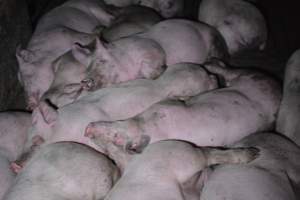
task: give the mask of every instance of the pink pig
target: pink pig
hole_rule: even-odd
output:
[[[51,63],[61,55],[68,51],[75,42],[82,44],[87,44],[94,40],[97,36],[93,32],[97,25],[101,25],[108,26],[114,18],[108,11],[107,7],[101,0],[71,0],[52,10],[41,18],[26,48],[26,49],[17,48],[16,54],[19,64],[19,79],[23,85],[28,99],[28,107],[32,109],[37,106],[41,96],[49,87],[54,77],[53,69]]]
[[[88,200],[103,199],[118,179],[120,174],[118,169],[113,163],[113,162],[104,155],[84,145],[70,142],[59,142],[61,143],[50,144],[45,146],[35,153],[21,172],[17,176],[11,187],[4,196],[3,200],[39,199],[51,199],[55,200],[76,199],[83,199]]]
[[[205,0],[201,1],[198,13],[198,18],[199,20],[215,27],[221,33],[225,40],[230,54],[235,54],[244,50],[254,49],[258,49],[262,50],[265,48],[267,40],[267,29],[266,22],[263,15],[260,12],[254,5],[246,1],[242,0]]]
[[[109,122],[105,122],[101,121],[90,123],[86,130],[85,135],[91,138],[96,142],[99,140],[108,143],[112,143],[128,152],[141,152],[146,145],[150,142],[166,139],[178,139],[192,142],[200,146],[220,146],[229,145],[252,133],[273,129],[281,98],[281,92],[279,83],[272,78],[262,73],[256,71],[237,69],[224,68],[216,63],[209,63],[204,66],[212,73],[214,73],[225,80],[226,87],[203,93],[191,98],[185,102],[175,101],[164,101],[155,104],[142,113],[133,118],[121,121]]]
[[[199,199],[199,193],[203,184],[206,175],[203,171],[209,167],[216,164],[229,164],[236,165],[248,163],[257,157],[259,152],[256,148],[239,148],[221,149],[214,147],[199,147],[187,142],[175,140],[167,140],[163,141],[159,141],[149,145],[142,154],[138,154],[133,157],[126,167],[124,172],[119,180],[108,194],[106,200],[154,200],[170,200]]]
[[[235,199],[252,200],[294,200],[298,199],[295,192],[299,191],[300,181],[300,165],[299,161],[300,157],[300,148],[295,144],[284,137],[278,134],[270,132],[265,132],[251,135],[243,139],[235,144],[234,147],[254,147],[260,150],[260,156],[252,162],[246,165],[235,166],[231,165],[216,167],[210,175],[204,185],[200,199],[203,200],[221,200],[226,199],[231,200]]]
[[[41,102],[40,106],[33,111],[33,126],[29,134],[25,150],[29,151],[32,146],[35,147],[45,140],[45,144],[54,143],[60,141],[72,141],[88,145],[102,152],[106,152],[105,150],[92,142],[88,137],[84,137],[84,132],[87,125],[91,122],[100,120],[103,121],[109,121],[122,120],[133,117],[145,110],[155,103],[165,99],[184,99],[217,87],[216,77],[208,74],[200,65],[183,63],[177,64],[169,68],[156,80],[144,79],[135,80],[105,88],[92,92],[84,97],[75,102],[55,110],[44,102]],[[15,163],[22,166],[23,158],[21,158],[21,163]]]

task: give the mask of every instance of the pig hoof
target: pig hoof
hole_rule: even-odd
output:
[[[92,123],[89,123],[85,130],[84,136],[89,138],[91,139],[95,138],[95,134],[96,136],[95,131],[96,133],[95,123],[91,122]]]
[[[247,162],[250,162],[255,159],[259,157],[260,155],[260,151],[259,149],[254,147],[249,147],[251,148],[247,148],[246,151],[247,152],[249,161]]]
[[[28,101],[26,108],[26,110],[32,111],[39,106],[38,105],[36,102]]]
[[[10,165],[11,170],[15,173],[17,174],[22,170],[23,166],[20,164],[15,163],[17,162],[12,162]]]
[[[42,101],[39,106],[40,113],[41,113],[44,119],[44,120],[47,124],[51,124],[55,122],[58,114],[56,110],[45,102]]]

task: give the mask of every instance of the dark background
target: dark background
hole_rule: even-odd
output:
[[[15,50],[17,45],[21,44],[25,45],[29,38],[39,18],[45,13],[51,9],[65,2],[65,0],[0,0],[0,89],[0,111],[11,109],[24,109],[25,107],[23,91],[17,79],[17,71],[18,67],[15,57]],[[285,64],[288,58],[296,49],[300,48],[300,11],[297,0],[287,0],[283,1],[269,0],[256,0],[256,5],[262,12],[266,18],[269,30],[269,40],[266,50],[262,52],[248,52],[234,57],[231,61],[232,64],[242,66],[249,66],[258,68],[262,68],[277,77],[282,79]],[[185,15],[191,19],[195,19],[197,15],[197,9],[199,4],[199,0],[186,0],[185,11]]]

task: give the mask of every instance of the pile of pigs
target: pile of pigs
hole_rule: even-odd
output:
[[[259,51],[265,49],[267,38],[267,30],[264,18],[252,2],[241,0],[202,0],[199,7],[198,22],[185,19],[183,15],[183,0],[70,0],[41,17],[27,47],[20,46],[15,50],[19,65],[19,79],[26,92],[29,112],[0,112],[0,200],[143,200],[296,200],[300,184],[300,115],[300,51],[295,52],[287,62],[282,90],[280,82],[266,73],[252,68],[241,68],[227,64],[230,57],[246,50]]]

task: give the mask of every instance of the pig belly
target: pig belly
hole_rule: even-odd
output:
[[[164,139],[177,139],[189,141],[201,146],[218,146],[229,145],[252,133],[266,129],[271,125],[261,118],[265,116],[260,116],[257,108],[245,99],[240,97],[226,99],[221,97],[216,96],[208,101],[189,106],[178,103],[163,103],[155,105],[147,111],[138,119],[145,134],[151,135],[151,142]],[[223,102],[213,102],[217,99]]]
[[[153,39],[160,44],[165,51],[167,56],[166,61],[166,65],[171,65],[182,62],[188,62],[200,64],[204,62],[208,55],[208,50],[205,44],[204,37],[203,39],[195,29],[177,29],[177,27],[167,26],[169,27],[158,27],[157,30],[155,29],[146,34],[149,38]],[[163,35],[167,33],[172,33],[172,37],[169,37],[169,35]]]
[[[283,175],[282,176],[278,176],[267,171],[263,169],[259,168],[244,166],[236,166],[229,165],[217,167],[209,177],[201,193],[200,199],[203,200],[236,200],[234,199],[251,200],[296,200],[296,199],[289,181],[288,178]]]

